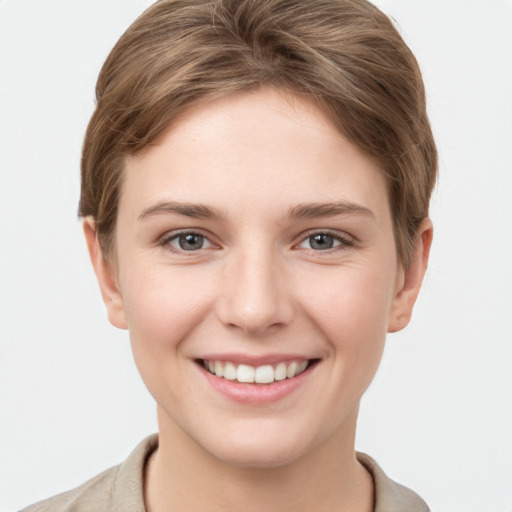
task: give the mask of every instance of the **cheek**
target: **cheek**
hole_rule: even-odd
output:
[[[212,299],[207,279],[203,279],[195,272],[193,279],[187,269],[179,269],[163,266],[159,268],[149,268],[131,269],[123,291],[124,305],[130,333],[134,347],[143,346],[146,350],[158,352],[162,349],[178,348],[181,342],[200,321],[208,309]]]
[[[163,266],[159,269],[151,268],[147,269],[131,267],[123,292],[124,303],[133,355],[138,370],[149,391],[158,403],[179,403],[180,397],[188,392],[192,395],[193,390],[187,390],[187,381],[180,380],[180,375],[184,375],[190,362],[184,355],[188,345],[182,342],[190,336],[210,310],[211,294],[197,274],[195,279],[190,279],[190,273],[184,270]],[[176,385],[178,379],[180,386]]]
[[[337,270],[331,275],[326,275],[322,281],[315,279],[315,287],[308,287],[308,292],[304,291],[303,295],[309,304],[309,308],[320,324],[330,333],[336,337],[336,333],[346,339],[356,339],[364,337],[364,333],[379,332],[386,332],[388,319],[393,297],[394,282],[391,278],[393,272],[371,272],[369,267],[357,269],[343,269]]]
[[[340,269],[337,274],[325,279],[325,287],[320,286],[316,281],[318,293],[306,295],[309,306],[309,313],[312,320],[321,331],[328,344],[335,364],[342,366],[341,372],[345,375],[354,373],[361,376],[364,387],[371,381],[380,361],[386,337],[389,316],[393,294],[392,272],[372,272],[366,267],[359,269]],[[329,292],[320,293],[321,287]]]

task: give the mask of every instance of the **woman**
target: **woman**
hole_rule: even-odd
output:
[[[97,107],[89,125],[83,148],[80,213],[91,258],[111,324],[129,331],[136,364],[157,405],[159,434],[143,441],[122,466],[113,468],[76,489],[32,506],[25,510],[191,510],[270,509],[280,510],[421,511],[429,509],[419,496],[389,479],[369,456],[355,453],[354,443],[359,402],[377,370],[387,334],[406,327],[426,269],[432,236],[428,207],[437,169],[437,154],[426,114],[423,84],[415,59],[386,16],[363,0],[324,0],[317,2],[274,0],[223,0],[211,1],[158,1],[130,27],[115,46],[102,69],[97,86]]]

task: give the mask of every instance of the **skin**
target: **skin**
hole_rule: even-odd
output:
[[[193,107],[167,130],[159,142],[127,161],[117,220],[114,257],[106,261],[99,247],[92,219],[84,220],[84,232],[111,323],[129,331],[136,364],[157,405],[160,442],[146,472],[145,497],[148,510],[158,512],[175,503],[178,510],[262,510],[331,510],[370,511],[373,507],[373,481],[355,458],[354,443],[359,400],[376,373],[388,332],[398,331],[408,324],[426,267],[433,229],[428,218],[420,225],[411,267],[403,269],[397,258],[385,179],[376,164],[341,136],[317,107],[300,97],[266,88]],[[319,361],[296,390],[276,402],[260,404],[233,401],[211,387],[196,361],[206,355],[229,353],[248,356],[297,355]],[[204,237],[195,250],[180,248],[179,233],[196,233]],[[215,216],[200,217],[190,204],[206,206]],[[323,234],[329,249],[319,248],[312,236]]]

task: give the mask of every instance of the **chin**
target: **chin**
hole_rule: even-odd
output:
[[[275,428],[269,431],[263,428],[259,428],[236,433],[230,432],[230,435],[225,435],[220,442],[213,444],[210,439],[202,446],[215,458],[235,467],[242,468],[260,468],[264,469],[281,467],[290,464],[308,452],[312,447],[312,443],[308,436],[301,435],[297,432],[290,432]]]
[[[269,469],[281,467],[291,464],[300,457],[300,450],[290,448],[281,445],[276,447],[267,445],[262,446],[262,443],[256,443],[252,446],[242,446],[232,447],[224,451],[216,450],[217,453],[212,453],[213,456],[234,467],[245,469]]]

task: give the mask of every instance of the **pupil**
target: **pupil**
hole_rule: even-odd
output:
[[[179,237],[179,244],[181,249],[186,250],[196,250],[201,248],[203,243],[203,237],[200,235],[189,233],[190,234],[183,235]]]
[[[325,234],[318,234],[310,237],[310,244],[313,249],[325,250],[329,249],[333,247],[333,239],[331,235]]]

